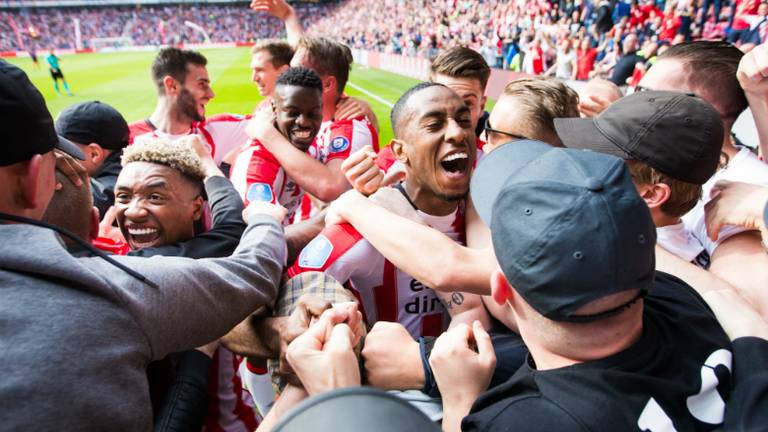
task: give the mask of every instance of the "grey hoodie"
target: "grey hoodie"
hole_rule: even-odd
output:
[[[221,336],[260,306],[271,303],[275,296],[285,260],[285,245],[281,226],[267,215],[252,216],[239,246],[231,257],[193,260],[179,257],[155,257],[149,258],[114,256],[116,260],[139,272],[160,288],[154,288],[98,257],[75,258],[68,254],[55,232],[35,226],[16,224],[0,225],[0,430],[148,430],[153,425],[145,370],[148,362],[174,352],[200,346]]]

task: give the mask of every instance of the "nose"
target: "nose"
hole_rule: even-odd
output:
[[[212,88],[210,87],[208,87],[206,94],[206,95],[209,100],[214,98],[215,96],[215,94]]]
[[[125,207],[124,211],[124,215],[127,219],[131,219],[133,221],[139,221],[147,217],[148,213],[142,204],[140,200],[136,199],[132,199]]]
[[[445,134],[445,141],[450,141],[454,143],[459,143],[463,141],[467,132],[456,120],[451,118],[448,122]]]
[[[251,78],[252,82],[258,82],[258,75],[255,70],[252,70],[252,74]]]
[[[302,114],[297,117],[297,118],[295,123],[300,127],[305,128],[309,128],[310,126],[310,122],[307,116]]]

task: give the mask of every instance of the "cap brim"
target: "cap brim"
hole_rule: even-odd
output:
[[[537,159],[554,148],[544,142],[529,140],[523,140],[501,145],[485,156],[478,165],[472,177],[470,188],[472,201],[477,212],[486,225],[490,227],[493,206],[497,196],[508,179],[533,160]]]
[[[55,145],[55,149],[56,148],[79,160],[85,160],[85,156],[83,152],[73,143],[67,139],[60,135],[56,135],[58,136],[58,141]]]
[[[612,155],[624,159],[634,159],[631,155],[619,147],[606,137],[600,130],[595,122],[595,119],[588,118],[584,119],[580,118],[558,118],[554,120],[554,127],[560,139],[565,147],[577,149],[589,149],[600,153]]]

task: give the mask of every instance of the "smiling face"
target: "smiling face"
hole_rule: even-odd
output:
[[[187,66],[187,75],[174,103],[175,108],[178,113],[189,118],[192,121],[203,121],[205,118],[205,106],[215,95],[210,85],[210,79],[206,67],[190,63]]]
[[[252,72],[252,80],[256,85],[261,96],[268,97],[273,95],[275,88],[275,83],[280,74],[286,70],[289,66],[283,65],[277,68],[274,65],[272,55],[267,51],[259,51],[253,54],[250,65]]]
[[[123,235],[132,250],[174,244],[191,239],[194,235],[194,221],[201,217],[203,202],[200,192],[200,186],[184,176],[178,171],[164,165],[146,162],[131,162],[123,168],[117,180],[115,191],[115,205],[117,209],[117,221]]]
[[[464,198],[468,191],[471,172],[476,158],[476,150],[474,130],[470,110],[454,92],[444,86],[432,86],[413,94],[405,107],[406,111],[399,121],[399,145],[396,153],[406,166],[407,172],[406,181],[419,189],[431,192],[434,196],[447,201],[454,201]]]
[[[275,113],[277,128],[294,146],[303,151],[307,150],[312,143],[320,128],[322,121],[322,92],[313,88],[288,85],[278,85],[275,90],[273,101],[273,109]]]

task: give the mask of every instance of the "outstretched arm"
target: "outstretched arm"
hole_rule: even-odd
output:
[[[347,222],[354,226],[376,249],[397,267],[409,274],[429,287],[438,291],[461,291],[483,295],[490,294],[490,276],[494,270],[495,260],[490,245],[483,249],[473,249],[461,246],[445,235],[436,230],[395,214],[372,202],[356,191],[348,191],[331,204],[326,220],[326,224]]]

